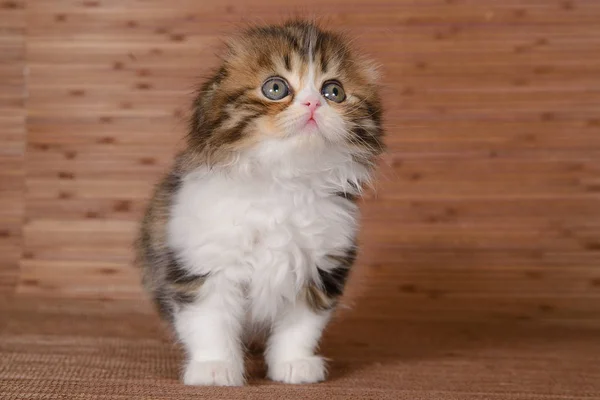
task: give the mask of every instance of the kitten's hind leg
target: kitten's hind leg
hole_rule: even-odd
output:
[[[330,316],[330,310],[314,310],[302,299],[298,299],[297,303],[291,306],[281,314],[279,319],[275,321],[272,332],[267,344],[266,359],[268,366],[268,377],[273,380],[294,384],[319,382],[324,380],[326,375],[325,363],[323,358],[314,353],[324,328]]]
[[[183,382],[187,385],[238,386],[244,385],[244,362],[243,347],[241,339],[244,304],[244,297],[240,288],[233,282],[227,280],[221,276],[214,276],[207,279],[202,288],[200,296],[187,304],[183,305],[174,315],[175,328],[179,337],[185,348],[188,357],[183,376]]]

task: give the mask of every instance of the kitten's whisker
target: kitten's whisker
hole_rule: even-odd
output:
[[[362,138],[360,136],[356,135],[351,135],[350,139],[353,140],[358,140],[361,144],[363,146],[367,148],[371,153],[375,153],[379,152]],[[383,149],[379,149],[382,150],[383,152]]]
[[[367,103],[367,99],[361,99],[360,101],[355,104],[354,104],[351,106],[353,107],[346,111],[348,113],[350,113],[362,108],[363,104]],[[372,117],[378,111],[375,111],[367,115],[370,117]]]
[[[377,149],[375,148],[364,139],[363,138],[359,136],[354,134],[352,137],[357,139],[366,147],[374,153],[378,153]],[[383,152],[385,151],[382,145],[383,144],[380,144],[379,140],[374,141],[379,144],[379,152]],[[375,135],[367,129],[363,130],[368,134],[373,137],[375,137]],[[354,128],[349,131],[350,132],[359,126],[355,123],[353,127]]]

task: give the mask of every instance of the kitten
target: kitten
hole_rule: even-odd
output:
[[[377,76],[372,64],[352,52],[343,36],[323,30],[311,22],[296,20],[280,25],[251,28],[230,40],[220,70],[201,87],[194,102],[187,148],[177,158],[171,171],[157,187],[142,224],[138,249],[144,284],[152,295],[162,315],[171,322],[188,356],[183,376],[185,385],[242,385],[244,381],[244,343],[248,335],[258,327],[268,333],[265,353],[269,379],[289,383],[310,383],[324,380],[326,373],[324,359],[314,353],[323,330],[341,293],[355,257],[358,209],[356,199],[372,171],[376,156],[382,152],[381,106],[377,91]]]

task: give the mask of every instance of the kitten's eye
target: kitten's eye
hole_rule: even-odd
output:
[[[346,97],[344,90],[340,83],[336,81],[329,81],[324,83],[321,92],[324,97],[328,100],[338,103],[340,103],[344,101]]]
[[[264,96],[271,100],[280,100],[284,98],[289,94],[289,90],[287,82],[283,78],[277,77],[273,77],[264,82],[262,88],[262,92]]]

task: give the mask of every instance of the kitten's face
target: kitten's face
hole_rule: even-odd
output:
[[[319,30],[313,23],[291,22],[284,25],[251,29],[231,42],[222,67],[214,78],[205,84],[197,100],[190,138],[193,144],[210,152],[229,151],[240,151],[267,141],[292,143],[293,146],[337,146],[368,159],[381,152],[380,104],[376,89],[377,79],[371,64],[353,56],[342,36]]]

